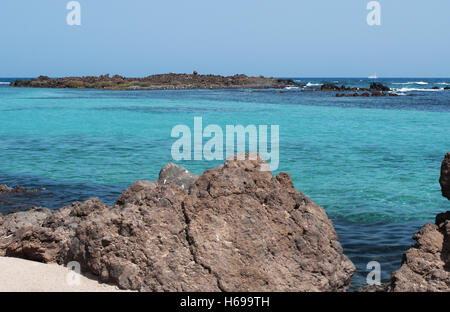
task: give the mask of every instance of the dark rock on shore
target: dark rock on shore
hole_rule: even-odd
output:
[[[358,289],[357,292],[450,292],[450,211],[436,215],[435,223],[427,223],[412,237],[416,242],[403,256],[401,268],[393,273],[389,282],[378,286],[365,286]],[[441,182],[443,196],[449,198],[448,188],[450,179],[450,152],[445,157],[442,166],[440,182]]]
[[[365,88],[347,87],[344,85],[340,86],[340,87],[334,84],[326,83],[322,85],[320,89],[305,90],[309,92],[312,91],[323,91],[327,92],[334,91],[338,91],[345,92],[343,91],[352,92],[364,92],[379,93],[391,91],[392,90],[388,87],[380,83],[372,83],[369,88]]]
[[[342,89],[342,87],[340,87],[334,84],[333,84],[326,83],[321,86],[320,91],[341,91]],[[343,88],[345,89],[345,85]]]
[[[248,88],[255,89],[263,89],[274,88],[279,89],[296,86],[301,86],[290,79],[280,79],[260,77],[251,77],[244,75],[225,76],[213,75],[200,75],[195,72],[192,74],[176,74],[172,73],[168,74],[154,75],[142,78],[127,78],[117,75],[110,77],[109,75],[80,77],[51,78],[44,76],[29,80],[17,80],[9,85],[18,87],[53,88],[88,88],[118,90],[170,90],[193,89],[244,89]]]
[[[441,187],[442,191],[442,195],[450,200],[450,153],[447,153],[441,167],[441,174],[439,182],[440,182]]]
[[[8,194],[15,193],[36,193],[40,191],[36,189],[34,190],[28,190],[24,187],[23,186],[19,186],[11,188],[5,185],[0,185],[0,195],[10,193]]]
[[[369,93],[368,92],[360,93],[338,93],[337,92],[336,97],[375,97],[394,96],[398,96],[398,94],[394,93],[388,93],[376,91]]]
[[[369,286],[359,289],[359,291],[373,292],[378,291],[401,292],[450,292],[450,211],[436,215],[435,223],[426,223],[413,238],[416,242],[403,256],[402,264],[401,268],[393,273],[389,283],[379,286]],[[440,180],[442,188],[443,195],[450,199],[448,191],[450,176],[450,153],[448,153],[443,161]]]
[[[124,289],[147,291],[346,291],[356,268],[344,254],[335,231],[323,208],[294,188],[289,174],[281,173],[274,177],[271,173],[259,170],[266,164],[261,159],[241,161],[230,159],[223,165],[207,171],[199,177],[190,174],[180,167],[170,164],[163,169],[157,182],[138,181],[125,191],[114,206],[106,206],[96,198],[55,211],[39,210],[0,216],[0,254],[45,262],[56,262],[62,264],[72,261],[80,261],[83,271],[95,274],[104,282],[114,283]]]
[[[450,292],[450,212],[438,214],[434,223],[428,223],[417,233],[413,237],[417,242],[403,255],[402,267],[397,271],[392,274],[390,291],[399,292]]]
[[[390,91],[392,90],[388,87],[383,85],[384,84],[378,83],[371,83],[371,84],[369,88],[370,90],[379,91]]]
[[[392,90],[390,88],[380,83],[371,83],[370,88],[365,88],[347,87],[344,85],[340,86],[340,87],[334,84],[326,83],[321,86],[321,89],[303,90],[305,92],[317,91],[334,92],[348,92],[346,93],[337,93],[335,97],[370,97],[393,96],[399,96],[395,93],[385,93]]]

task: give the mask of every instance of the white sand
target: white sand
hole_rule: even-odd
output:
[[[117,287],[101,284],[97,281],[78,274],[66,267],[55,264],[45,264],[21,259],[13,258],[0,257],[0,292],[103,292],[120,291]]]

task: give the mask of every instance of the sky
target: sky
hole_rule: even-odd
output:
[[[138,77],[159,73],[190,73],[195,70],[202,74],[217,74],[230,75],[238,73],[279,77],[366,77],[375,73],[380,77],[450,77],[450,0],[379,0],[381,7],[381,26],[368,26],[367,21],[369,0],[226,0],[78,0],[81,6],[81,26],[69,26],[66,21],[68,0],[0,0],[0,77],[68,76],[110,74]]]

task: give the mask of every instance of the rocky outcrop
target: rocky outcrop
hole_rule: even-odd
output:
[[[392,274],[390,290],[396,292],[446,292],[450,291],[450,212],[437,215],[435,224],[431,223],[427,223],[418,233],[413,236],[416,242],[404,255],[401,268]]]
[[[29,211],[35,217],[25,217],[12,214],[0,217],[0,250],[5,255],[62,264],[77,260],[85,271],[97,275],[101,281],[115,284],[124,289],[147,291],[343,291],[348,289],[355,267],[344,254],[335,231],[323,208],[294,188],[289,174],[281,173],[275,178],[271,173],[259,170],[266,163],[261,160],[240,160],[228,159],[224,165],[207,171],[200,177],[193,176],[180,167],[170,164],[163,169],[157,182],[138,181],[125,191],[114,206],[105,206],[98,198],[53,211]]]
[[[381,291],[404,292],[450,292],[450,211],[436,215],[435,223],[426,223],[413,238],[416,242],[403,256],[402,264],[401,268],[393,273],[391,277],[391,281],[387,284],[377,288],[371,287],[366,287],[361,291]],[[449,184],[450,172],[449,174],[450,152],[445,157],[442,165],[440,182],[442,187],[442,194],[449,199]]]
[[[386,91],[390,91],[392,90],[388,87],[380,83],[371,83],[371,84],[369,88],[370,90],[375,91],[383,92]]]
[[[439,182],[440,182],[441,187],[442,191],[442,195],[450,200],[450,153],[446,154],[446,155],[441,167],[441,174]]]
[[[338,93],[337,92],[336,97],[375,97],[394,96],[398,96],[398,94],[394,93],[388,93],[376,91],[369,93],[368,92],[358,93]]]
[[[117,75],[110,77],[109,75],[81,77],[50,78],[46,76],[39,76],[38,78],[27,80],[18,80],[9,84],[14,87],[56,88],[90,88],[101,89],[124,90],[137,90],[141,89],[150,90],[168,90],[191,89],[243,89],[247,88],[258,89],[264,89],[273,88],[280,89],[288,87],[298,87],[300,85],[290,79],[283,79],[267,78],[262,76],[256,77],[251,77],[244,75],[225,76],[215,75],[199,75],[196,71],[192,74],[176,74],[172,73],[168,74],[154,75],[142,78],[127,78]]]
[[[369,88],[349,87],[344,86],[346,85],[338,86],[335,84],[328,83],[324,83],[319,89],[311,89],[303,90],[308,92],[315,91],[323,91],[328,92],[332,91],[351,92],[366,92],[375,93],[386,94],[382,92],[387,92],[392,90],[390,88],[380,83],[371,83]]]
[[[184,168],[173,163],[169,163],[163,167],[160,172],[157,182],[160,184],[167,184],[171,183],[180,186],[183,190],[188,190],[192,183],[196,181],[199,177],[198,175],[194,175]]]
[[[326,83],[321,86],[320,91],[340,91],[346,90],[348,89],[344,86],[338,87],[340,86],[338,86],[334,84]]]
[[[0,195],[4,194],[19,193],[36,193],[40,191],[36,189],[34,190],[27,190],[25,187],[21,186],[13,187],[9,187],[5,185],[0,185]]]
[[[399,96],[395,93],[388,93],[392,90],[390,88],[380,83],[371,83],[369,88],[349,87],[344,86],[346,85],[339,86],[329,83],[325,83],[318,89],[305,89],[301,91],[306,92],[316,91],[335,92],[345,92],[343,93],[336,93],[336,97],[369,97],[392,96]]]

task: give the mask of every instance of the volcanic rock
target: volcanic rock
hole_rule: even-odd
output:
[[[435,224],[428,223],[417,233],[413,237],[417,242],[404,255],[401,268],[392,274],[390,290],[396,292],[446,292],[450,291],[450,212],[437,215]]]
[[[440,182],[441,187],[442,191],[442,195],[450,200],[450,153],[448,153],[445,157],[441,167],[441,174],[439,182]]]
[[[326,83],[322,85],[320,89],[322,91],[340,91],[341,89],[340,87],[334,84]]]
[[[260,170],[268,164],[258,158],[257,160],[227,160],[224,165],[207,171],[200,177],[193,176],[180,167],[170,164],[163,169],[157,182],[138,181],[125,191],[114,206],[106,206],[96,198],[54,211],[26,212],[34,215],[26,217],[13,214],[0,217],[0,251],[5,255],[46,262],[65,264],[72,261],[79,261],[83,271],[97,275],[101,281],[117,284],[120,288],[144,291],[346,291],[356,268],[344,254],[333,226],[323,209],[299,191],[295,190],[289,174],[281,173],[275,177],[269,172]]]
[[[172,183],[177,185],[181,187],[186,190],[188,190],[192,183],[196,181],[199,177],[198,175],[194,175],[184,168],[173,163],[169,163],[163,167],[159,173],[159,177],[157,181],[159,184],[163,184]]]
[[[370,90],[379,91],[390,91],[392,90],[388,87],[380,83],[371,83],[371,84],[369,88]]]
[[[390,282],[385,288],[387,291],[400,292],[450,292],[450,211],[436,215],[435,223],[428,223],[423,226],[418,233],[412,237],[417,242],[404,254],[401,268],[393,273]],[[442,194],[448,198],[449,196],[449,174],[450,152],[445,157],[442,165],[440,182],[442,187]],[[372,291],[375,289],[370,287],[365,290],[371,289]]]
[[[46,76],[39,76],[38,78],[27,80],[19,80],[11,82],[10,86],[17,87],[50,88],[88,88],[120,90],[168,90],[191,89],[244,89],[248,88],[257,89],[266,89],[271,88],[282,89],[288,87],[303,86],[290,79],[282,79],[266,78],[261,76],[257,77],[251,77],[244,75],[225,76],[215,75],[201,75],[196,72],[192,74],[176,74],[172,73],[166,74],[153,75],[142,78],[127,78],[117,75],[110,77],[109,75],[77,77],[50,78]]]
[[[34,190],[28,190],[24,187],[23,186],[19,186],[12,188],[9,187],[5,185],[0,185],[0,196],[1,194],[10,193],[36,193],[40,191],[36,189]]]

